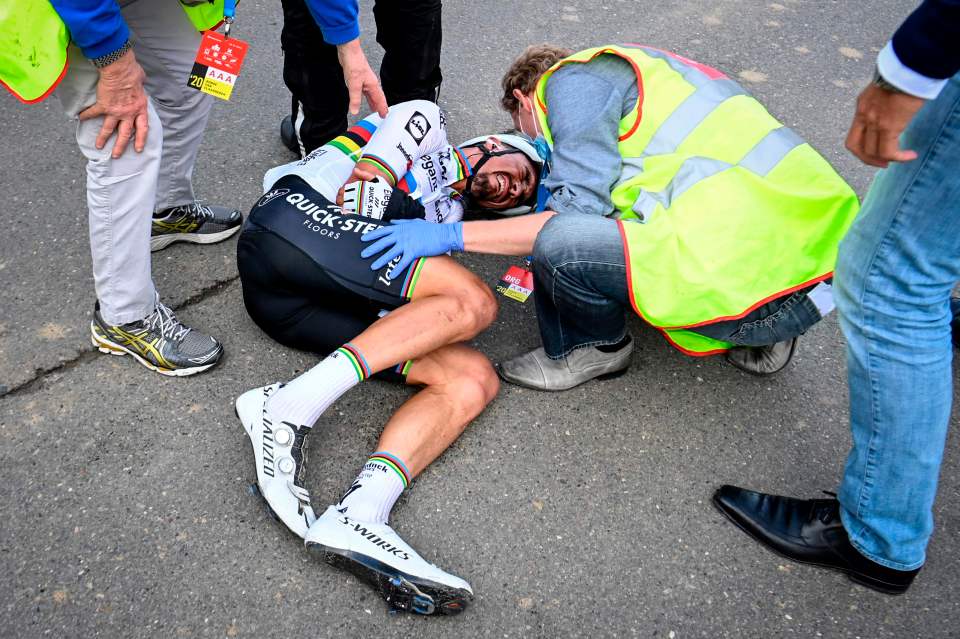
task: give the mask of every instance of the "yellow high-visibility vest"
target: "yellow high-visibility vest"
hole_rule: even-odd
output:
[[[564,59],[543,75],[536,88],[535,109],[548,143],[552,146],[546,88],[553,71],[565,64],[584,63],[602,55],[616,55],[630,62],[637,76],[639,98],[633,109],[620,121],[618,149],[622,158],[621,172],[611,194],[626,253],[628,285],[634,310],[683,352],[698,356],[728,350],[732,345],[686,329],[741,317],[767,302],[832,276],[839,243],[860,208],[856,195],[821,155],[781,123],[734,81],[715,69],[658,49],[637,45],[609,46],[587,49]]]

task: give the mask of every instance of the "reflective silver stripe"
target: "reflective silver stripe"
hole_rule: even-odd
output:
[[[672,69],[678,73],[688,82],[698,89],[705,85],[716,82],[700,70],[684,63],[676,58],[662,51],[642,46],[622,45],[626,48],[640,49],[646,54],[651,57],[664,60]]]
[[[697,183],[733,166],[729,163],[714,159],[696,156],[684,161],[665,189],[659,192],[640,191],[632,207],[641,222],[648,221],[659,203],[665,210],[670,208],[672,202]],[[800,137],[787,127],[780,127],[769,132],[736,164],[762,177],[766,176],[789,152],[804,142]],[[637,170],[635,162],[627,165],[635,169],[630,177],[634,177],[643,170]],[[624,183],[628,178],[621,178],[617,185]],[[638,169],[643,169],[641,160]]]
[[[642,156],[659,155],[675,152],[679,146],[721,103],[733,97],[747,94],[740,85],[730,80],[709,80],[700,86],[683,101],[659,126],[651,139],[642,152]]]
[[[739,165],[761,176],[765,176],[794,148],[804,143],[802,139],[788,127],[783,126],[771,131],[762,139],[740,160]]]
[[[647,222],[659,203],[664,209],[669,209],[674,199],[678,198],[686,191],[700,181],[710,177],[729,168],[734,165],[718,160],[701,157],[692,157],[683,162],[671,181],[664,190],[656,193],[641,190],[632,208],[642,222]]]
[[[640,158],[622,158],[622,163],[620,175],[617,182],[614,187],[615,188],[632,179],[636,176],[643,172],[643,166],[644,160],[641,156]]]
[[[695,89],[660,125],[642,151],[639,158],[624,158],[621,173],[615,188],[627,183],[643,172],[643,159],[653,156],[674,153],[687,137],[724,101],[740,95],[748,95],[739,84],[708,68],[707,72],[672,56],[665,52],[639,45],[621,45],[625,48],[639,49],[652,58],[663,60]],[[668,210],[673,201],[698,182],[734,166],[726,162],[697,156],[684,161],[665,189],[655,193],[641,189],[632,207],[641,222],[648,221],[658,205]],[[782,126],[767,133],[737,164],[763,178],[791,151],[805,142],[787,127]]]
[[[675,152],[679,146],[711,112],[726,100],[736,96],[747,95],[744,89],[736,82],[725,77],[712,78],[701,70],[682,61],[662,51],[641,46],[626,45],[626,48],[635,48],[641,50],[650,57],[663,60],[688,83],[695,87],[694,91],[662,122],[643,151],[642,156],[658,155]]]

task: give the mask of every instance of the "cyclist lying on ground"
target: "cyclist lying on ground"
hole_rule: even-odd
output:
[[[274,515],[328,562],[356,574],[379,590],[391,607],[424,614],[461,612],[473,595],[469,583],[424,561],[387,523],[394,502],[413,478],[449,447],[498,392],[498,378],[486,356],[462,344],[486,328],[494,319],[498,307],[488,285],[447,256],[421,259],[394,279],[392,263],[374,271],[360,255],[362,234],[386,221],[412,218],[439,223],[459,222],[466,208],[526,212],[535,192],[540,159],[532,146],[518,136],[476,138],[458,148],[447,143],[444,117],[433,102],[413,101],[393,106],[384,120],[373,114],[301,161],[274,168],[265,175],[264,193],[249,215],[238,241],[238,263],[245,305],[254,322],[279,343],[327,356],[317,366],[290,382],[250,390],[237,400],[237,412],[253,444],[259,488]],[[336,399],[370,376],[424,388],[398,408],[386,424],[376,449],[339,501],[316,517],[304,484],[304,439],[318,418]]]

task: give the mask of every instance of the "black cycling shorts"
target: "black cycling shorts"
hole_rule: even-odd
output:
[[[369,269],[373,258],[362,259],[360,253],[365,244],[359,239],[364,232],[380,225],[375,221],[342,212],[296,176],[287,176],[278,181],[254,206],[238,239],[238,266],[246,309],[256,324],[276,341],[290,347],[327,355],[355,337],[384,314],[406,303],[413,293],[424,259],[419,259],[396,281],[387,277],[391,264],[378,271]],[[398,366],[380,372],[373,377],[404,382],[410,362],[401,362]]]

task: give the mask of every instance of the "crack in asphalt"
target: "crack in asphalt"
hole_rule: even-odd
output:
[[[56,365],[45,368],[37,368],[33,376],[21,383],[10,388],[0,383],[0,399],[8,398],[29,393],[39,389],[48,377],[65,372],[95,359],[99,352],[92,345],[85,348],[81,348],[74,357],[62,361]],[[214,297],[231,284],[239,279],[239,274],[232,277],[217,281],[188,297],[179,304],[171,308],[175,311],[179,311]]]

